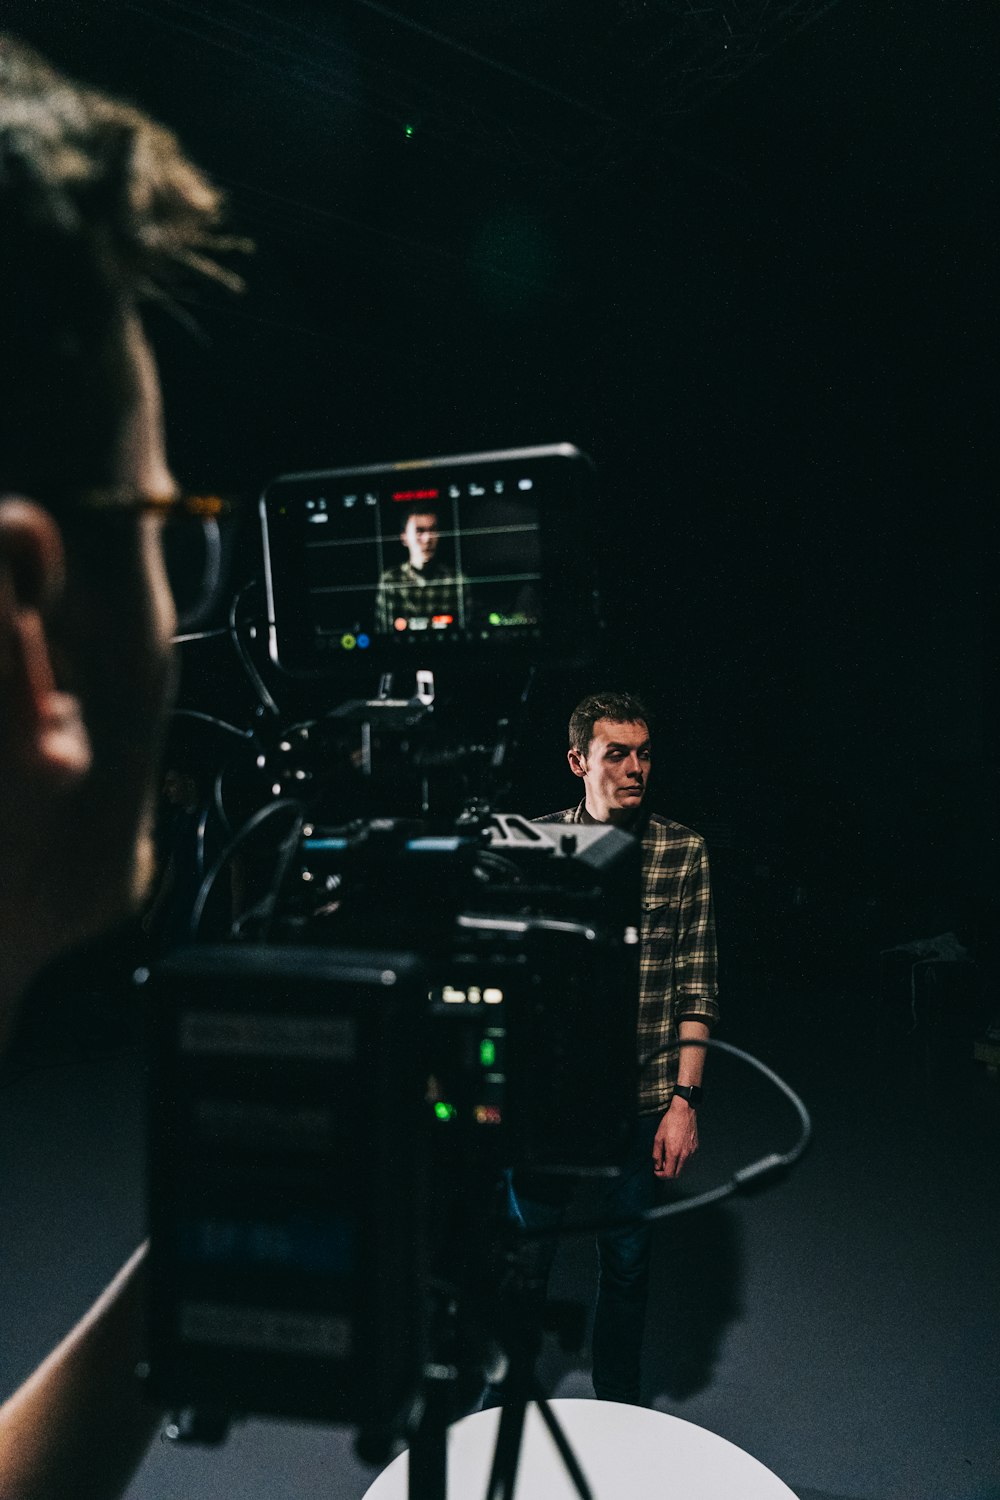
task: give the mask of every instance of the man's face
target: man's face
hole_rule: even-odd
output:
[[[62,812],[68,856],[61,864],[62,923],[79,936],[87,936],[136,909],[147,894],[153,872],[153,833],[161,736],[174,691],[174,663],[170,641],[177,621],[162,559],[159,519],[152,515],[109,516],[87,513],[66,528],[66,592],[52,627],[64,686],[79,699],[91,752],[89,769],[67,792]],[[176,488],[166,460],[158,377],[153,358],[137,319],[129,321],[123,338],[123,423],[108,469],[112,485],[139,495],[162,494]]]
[[[407,550],[411,566],[421,571],[433,558],[437,550],[439,539],[437,514],[432,513],[423,513],[410,515],[400,538]]]
[[[644,721],[618,722],[601,718],[595,722],[593,736],[585,754],[577,748],[569,751],[569,767],[584,781],[586,807],[591,816],[601,822],[625,822],[641,805],[647,791],[651,757],[649,731]]]

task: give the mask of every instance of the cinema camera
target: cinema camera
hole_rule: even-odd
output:
[[[429,1367],[457,1375],[466,1349],[504,1343],[488,1290],[502,1275],[503,1219],[494,1202],[502,1168],[611,1175],[634,1094],[639,844],[616,827],[541,825],[497,809],[513,704],[533,670],[587,660],[601,627],[593,574],[595,493],[591,463],[573,447],[557,446],[281,477],[261,497],[268,649],[274,668],[337,707],[275,734],[263,773],[289,815],[268,879],[236,941],[195,943],[159,964],[151,980],[153,1025],[151,1386],[173,1408],[210,1414],[266,1413],[348,1422],[375,1434],[397,1430]],[[392,694],[405,673],[418,687],[408,698]],[[399,812],[401,783],[419,804]]]

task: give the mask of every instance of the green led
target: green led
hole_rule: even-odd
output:
[[[492,1067],[496,1059],[496,1048],[494,1042],[488,1039],[484,1039],[481,1043],[480,1050],[480,1058],[481,1062],[484,1067]]]
[[[502,621],[502,616],[498,613],[494,612],[489,615],[489,623],[493,625],[499,625]]]
[[[404,128],[405,137],[409,139],[413,137],[414,133],[414,128],[412,124],[407,124]]]
[[[450,1121],[455,1115],[456,1111],[454,1106],[444,1101],[438,1101],[434,1107],[435,1114],[438,1119],[444,1121]]]

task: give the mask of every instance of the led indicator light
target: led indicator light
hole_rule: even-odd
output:
[[[496,1047],[494,1042],[490,1039],[486,1039],[481,1042],[480,1049],[480,1061],[484,1067],[492,1067],[496,1059]]]
[[[358,648],[365,649],[369,647],[370,643],[370,637],[366,634],[362,633],[357,636],[356,641]]]
[[[502,616],[498,613],[494,612],[489,615],[489,623],[492,625],[497,626],[502,623]]]
[[[341,638],[341,645],[346,650],[353,650],[357,643],[357,639],[354,634],[347,632]]]
[[[393,622],[393,626],[396,631],[401,633],[406,631],[408,627],[408,620],[404,617],[396,617]]]
[[[436,1118],[444,1122],[448,1122],[454,1118],[456,1113],[455,1107],[449,1103],[442,1101],[438,1101],[434,1106],[434,1111]]]

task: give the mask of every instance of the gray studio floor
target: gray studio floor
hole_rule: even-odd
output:
[[[725,1035],[758,1051],[802,1092],[814,1113],[815,1145],[789,1180],[758,1196],[670,1221],[659,1231],[647,1351],[649,1403],[721,1434],[771,1467],[804,1500],[997,1500],[1000,1495],[1000,1285],[1000,1130],[1000,1081],[936,1048],[914,1049],[906,1036],[878,1037],[870,997],[814,987],[776,1000],[734,996],[739,1018]],[[142,1235],[142,1083],[137,1056],[129,1052],[16,1076],[0,1094],[0,1284],[4,1289],[0,1389],[8,1390],[86,1305]],[[321,1500],[360,1500],[375,1474],[354,1458],[349,1432],[254,1420],[239,1427],[219,1451],[156,1445],[129,1492],[129,1500]],[[714,1057],[702,1126],[703,1149],[688,1186],[709,1185],[755,1155],[791,1144],[797,1127],[790,1109],[730,1058]],[[585,1359],[552,1348],[544,1352],[540,1374],[556,1395],[590,1395]],[[553,1291],[588,1298],[592,1286],[593,1246],[579,1241],[561,1251]]]

